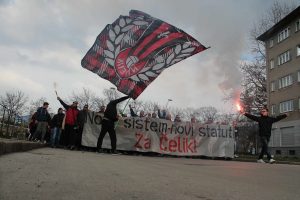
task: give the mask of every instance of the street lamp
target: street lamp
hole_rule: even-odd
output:
[[[167,108],[167,107],[170,101],[174,101],[172,99],[168,99],[167,103],[166,104],[166,110]]]

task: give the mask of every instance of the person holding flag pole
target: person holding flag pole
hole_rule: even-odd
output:
[[[257,122],[258,122],[259,130],[259,135],[262,147],[257,162],[260,163],[265,163],[264,159],[263,161],[263,157],[266,153],[268,159],[271,164],[275,162],[275,161],[271,156],[271,155],[268,151],[268,144],[270,140],[271,132],[272,128],[272,124],[281,120],[287,117],[287,114],[280,115],[275,117],[270,117],[268,114],[268,109],[265,107],[263,107],[260,112],[260,116],[255,116],[249,113],[246,113],[243,108],[238,109],[241,114],[246,116],[248,118]]]
[[[110,102],[107,107],[102,124],[102,129],[97,144],[98,152],[102,151],[102,143],[105,133],[109,132],[111,138],[112,152],[115,153],[116,145],[115,126],[114,122],[118,120],[117,115],[116,104],[129,98],[129,96],[135,100],[164,70],[177,63],[182,61],[191,56],[208,49],[190,35],[178,28],[166,22],[141,11],[135,10],[131,10],[128,16],[121,16],[111,23],[106,26],[97,37],[95,42],[85,55],[81,61],[82,67],[109,81],[117,87],[117,90],[124,94],[129,95]]]
[[[103,153],[102,147],[103,139],[107,132],[108,132],[110,137],[111,143],[111,152],[112,154],[116,154],[116,145],[117,141],[115,129],[115,122],[118,121],[117,106],[117,104],[131,97],[129,96],[125,96],[118,99],[110,101],[108,104],[104,113],[104,116],[102,121],[102,125],[99,137],[98,136],[97,146],[97,150],[99,153]]]

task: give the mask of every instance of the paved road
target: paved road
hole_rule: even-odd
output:
[[[193,199],[202,200],[232,200],[239,199],[246,200],[263,199],[282,200],[286,199],[295,200],[300,199],[300,166],[296,165],[268,164],[262,164],[241,162],[178,158],[149,157],[143,156],[105,155],[88,152],[71,151],[58,149],[44,148],[27,152],[4,155],[0,157],[0,200],[32,200],[36,199],[49,200],[63,199],[68,200],[84,199],[91,200],[98,199],[116,200],[137,199],[146,200],[160,199],[185,200]]]

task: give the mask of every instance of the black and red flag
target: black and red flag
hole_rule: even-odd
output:
[[[81,61],[81,66],[97,74],[101,77],[108,80],[114,84],[120,92],[128,95],[135,100],[151,82],[164,70],[170,66],[187,58],[206,49],[207,48],[183,31],[161,20],[155,18],[145,13],[131,9],[129,16],[121,16],[113,23],[106,26],[96,39],[96,41]]]

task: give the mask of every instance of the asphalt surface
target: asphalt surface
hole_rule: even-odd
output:
[[[8,154],[0,157],[0,200],[32,200],[36,199],[47,200],[61,199],[66,200],[84,199],[93,200],[105,199],[122,200],[132,199],[151,200],[155,199],[172,200],[192,199],[203,200],[233,200],[237,199],[248,200],[260,199],[269,200],[282,200],[286,199],[295,200],[300,199],[300,165],[263,164],[244,162],[179,158],[136,156],[99,154],[91,152],[85,152],[46,148],[25,152]]]

